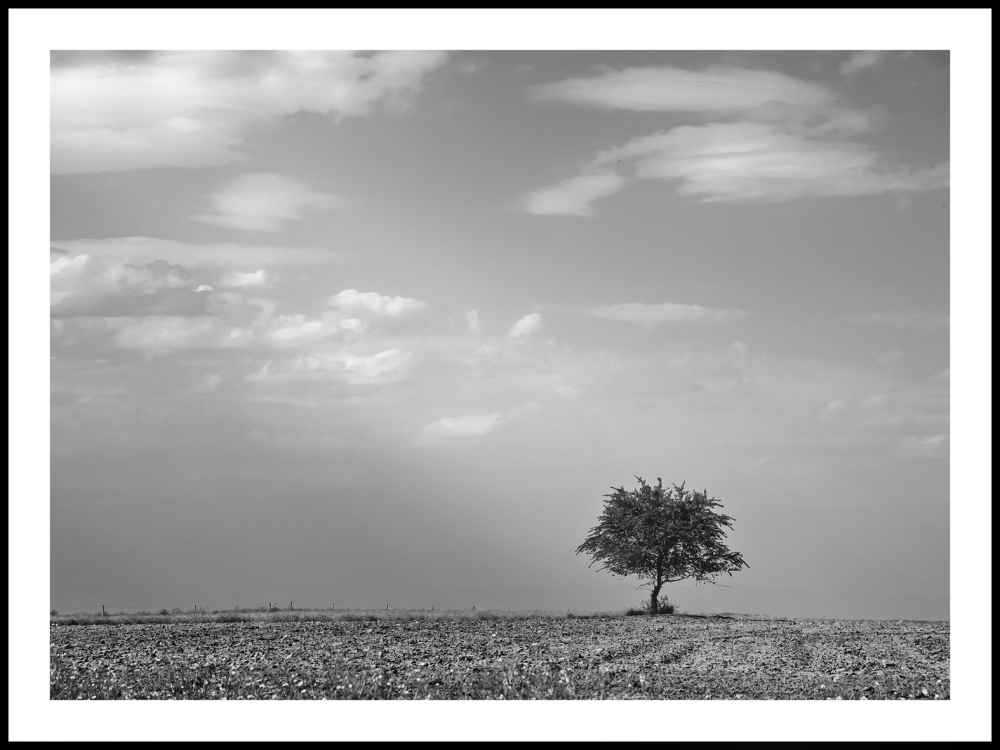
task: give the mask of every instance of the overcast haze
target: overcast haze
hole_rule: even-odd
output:
[[[949,618],[949,55],[945,52],[478,52],[52,53],[51,79],[51,606],[58,610],[256,605],[618,609],[644,598],[635,580],[615,580],[575,554],[613,486],[635,487],[635,475],[708,491],[736,521],[728,541],[751,566],[717,587],[672,583],[665,592],[682,609],[796,616]]]

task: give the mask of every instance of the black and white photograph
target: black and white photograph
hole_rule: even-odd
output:
[[[648,739],[990,739],[991,11],[170,11],[9,11],[35,39],[21,41],[32,100],[10,93],[10,112],[35,109],[31,163],[11,130],[11,184],[23,171],[31,198],[13,195],[10,253],[10,689],[28,702],[10,739]],[[16,663],[15,619],[30,636],[38,661]]]

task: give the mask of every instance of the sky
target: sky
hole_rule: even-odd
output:
[[[612,610],[642,599],[637,580],[615,579],[575,553],[613,487],[636,487],[636,476],[709,491],[736,520],[728,539],[750,566],[718,587],[671,583],[666,594],[685,611],[734,611],[787,616],[940,619],[949,618],[949,63],[948,52],[634,51],[90,52],[51,55],[51,606],[56,609],[254,606],[295,601],[305,606]]]
[[[673,584],[666,592],[683,610],[952,619],[953,698],[939,715],[917,710],[885,722],[859,705],[851,722],[831,722],[821,703],[769,707],[711,706],[745,721],[674,722],[677,737],[843,738],[988,737],[990,584],[991,150],[989,10],[288,11],[11,10],[10,14],[9,505],[10,692],[19,701],[20,735],[127,737],[156,725],[158,736],[326,737],[329,720],[281,722],[255,705],[236,722],[163,722],[155,706],[121,706],[114,720],[45,701],[48,609],[230,605],[282,600],[336,606],[493,606],[604,609],[634,605],[645,593],[572,555],[600,512],[602,494],[642,476],[709,490],[736,520],[728,541],[754,566],[714,587]],[[530,705],[499,725],[490,706],[456,707],[442,723],[432,708],[393,704],[382,735],[468,738],[489,731],[516,738],[643,736],[646,721],[621,722],[626,706],[580,707],[580,723],[550,722]],[[327,61],[283,56],[66,52],[137,50],[468,50]],[[338,736],[373,736],[367,706],[338,707]]]

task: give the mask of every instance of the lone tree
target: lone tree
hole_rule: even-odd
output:
[[[621,576],[635,575],[652,588],[648,611],[657,615],[661,606],[659,595],[663,584],[693,578],[699,582],[715,583],[715,577],[722,573],[730,574],[748,566],[740,553],[731,551],[722,541],[726,536],[723,527],[732,529],[733,518],[711,510],[722,505],[714,498],[709,498],[706,492],[686,491],[683,484],[666,491],[659,477],[655,488],[638,476],[639,488],[629,492],[622,487],[607,495],[599,521],[575,554],[586,553],[603,565],[599,568]]]

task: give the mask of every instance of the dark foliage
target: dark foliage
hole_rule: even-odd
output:
[[[726,535],[722,528],[732,528],[732,517],[711,510],[723,506],[714,498],[709,498],[707,492],[687,491],[683,484],[666,491],[659,477],[656,486],[649,485],[641,477],[637,477],[639,488],[629,492],[622,487],[607,495],[599,522],[575,552],[588,554],[606,570],[621,576],[636,576],[652,588],[647,612],[657,615],[661,603],[660,590],[664,584],[692,578],[700,582],[712,583],[719,574],[736,572],[748,566],[740,553],[731,551],[723,542]]]

